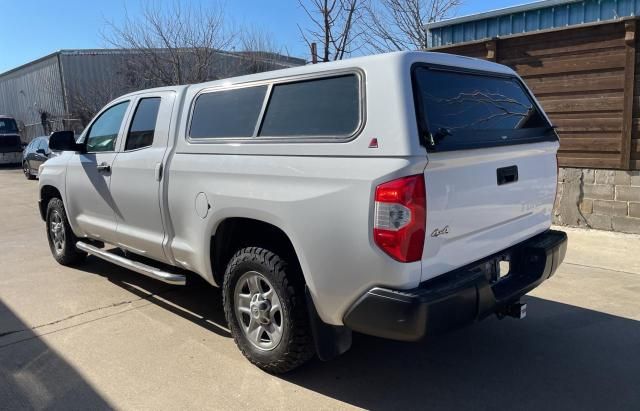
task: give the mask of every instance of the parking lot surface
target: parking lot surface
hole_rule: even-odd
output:
[[[163,284],[91,257],[77,270],[60,266],[51,258],[37,207],[37,182],[26,180],[20,170],[0,168],[0,409],[346,409],[355,407],[373,409],[640,409],[640,237],[593,231],[569,230],[569,249],[565,262],[554,277],[528,296],[528,318],[521,320],[491,318],[459,331],[410,345],[355,334],[352,350],[332,362],[315,361],[285,376],[270,376],[248,363],[236,348],[224,322],[220,293],[199,280],[185,288]]]

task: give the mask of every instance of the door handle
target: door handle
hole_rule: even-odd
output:
[[[505,167],[497,169],[497,184],[501,185],[518,182],[518,167],[514,165],[515,166]]]
[[[108,164],[104,162],[98,165],[97,164],[97,169],[99,172],[103,172],[107,173],[111,172],[111,166]]]
[[[163,170],[162,163],[157,163],[155,167],[154,172],[155,180],[159,182],[162,178],[162,172]]]

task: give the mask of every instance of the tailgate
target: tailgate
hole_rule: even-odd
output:
[[[518,145],[487,149],[443,152],[429,154],[429,163],[425,171],[425,179],[427,203],[427,225],[423,259],[422,281],[447,272],[507,248],[549,228],[556,189],[557,174],[556,167],[556,157],[557,143],[546,142],[532,145]],[[517,181],[508,181],[515,180],[514,171],[517,170]],[[497,176],[502,172],[502,180]]]
[[[426,236],[422,259],[423,264],[422,277],[423,281],[486,257],[527,239],[549,228],[556,189],[557,177],[556,152],[559,146],[557,136],[546,116],[526,87],[515,73],[509,74],[463,70],[455,68],[417,64],[412,69],[412,85],[414,92],[418,125],[423,143],[427,147],[429,161],[425,171],[427,214]]]
[[[4,135],[0,134],[0,153],[19,152],[21,153],[23,150],[21,142],[19,135]]]

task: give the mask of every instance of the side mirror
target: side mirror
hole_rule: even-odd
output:
[[[51,134],[49,140],[49,147],[51,150],[62,151],[82,151],[84,145],[76,143],[74,131],[56,131]]]

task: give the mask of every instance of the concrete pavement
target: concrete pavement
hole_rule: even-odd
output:
[[[528,318],[522,321],[490,319],[459,331],[418,344],[407,344],[356,335],[351,351],[330,363],[316,361],[283,377],[269,376],[248,363],[236,348],[225,325],[219,292],[201,282],[182,288],[165,285],[91,257],[84,266],[74,269],[58,266],[51,257],[37,209],[37,182],[25,180],[20,170],[0,169],[0,409],[337,409],[358,407],[370,409],[639,409],[640,400],[640,236],[568,229],[570,245],[567,257],[556,276],[528,296]]]

